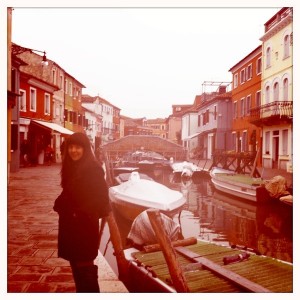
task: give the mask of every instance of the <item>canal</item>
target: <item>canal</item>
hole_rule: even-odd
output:
[[[192,180],[183,181],[179,178],[174,178],[171,170],[167,169],[156,169],[146,173],[155,180],[167,186],[172,189],[177,190],[183,193],[187,200],[186,204],[181,214],[174,217],[174,220],[180,224],[182,233],[184,238],[193,237],[212,242],[220,245],[231,246],[237,245],[259,254],[272,257],[289,262],[293,262],[293,216],[292,207],[281,203],[272,203],[260,205],[247,202],[240,199],[228,196],[217,191],[212,186],[209,175],[198,176]],[[100,250],[107,260],[117,275],[117,265],[110,240],[108,227],[105,226],[100,245]],[[126,245],[126,237],[130,229],[131,224],[116,213],[116,219],[120,229],[123,244]]]

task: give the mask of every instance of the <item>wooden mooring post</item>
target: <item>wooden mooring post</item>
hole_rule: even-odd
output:
[[[171,241],[164,229],[163,222],[162,222],[159,210],[155,209],[148,209],[147,212],[150,221],[157,238],[162,249],[165,259],[167,263],[173,284],[177,292],[185,293],[183,292],[190,292],[183,272],[179,263],[177,259],[176,253],[174,249],[171,244]]]
[[[119,279],[125,284],[125,287],[127,285],[128,275],[128,268],[129,264],[125,257],[125,255],[123,249],[122,241],[119,229],[115,219],[112,210],[106,218],[107,223],[108,223],[110,234],[110,236],[114,250],[117,262],[119,275]]]

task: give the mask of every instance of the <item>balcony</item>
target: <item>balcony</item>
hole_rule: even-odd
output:
[[[292,123],[293,119],[293,101],[276,101],[254,108],[250,109],[250,117],[249,122],[259,127],[264,126],[276,125],[284,123]]]

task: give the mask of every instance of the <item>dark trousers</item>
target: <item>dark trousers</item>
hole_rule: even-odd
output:
[[[76,292],[79,293],[99,293],[100,289],[98,283],[98,267],[92,263],[94,262],[92,261],[71,261],[70,263],[76,288]]]

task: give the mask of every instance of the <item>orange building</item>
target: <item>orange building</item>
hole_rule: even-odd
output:
[[[262,147],[261,129],[250,122],[251,118],[251,109],[261,106],[261,84],[262,62],[262,46],[260,45],[230,69],[229,72],[232,72],[233,79],[232,92],[233,113],[232,130],[232,138],[233,150],[237,152],[255,152]],[[261,151],[257,163],[261,165]]]

